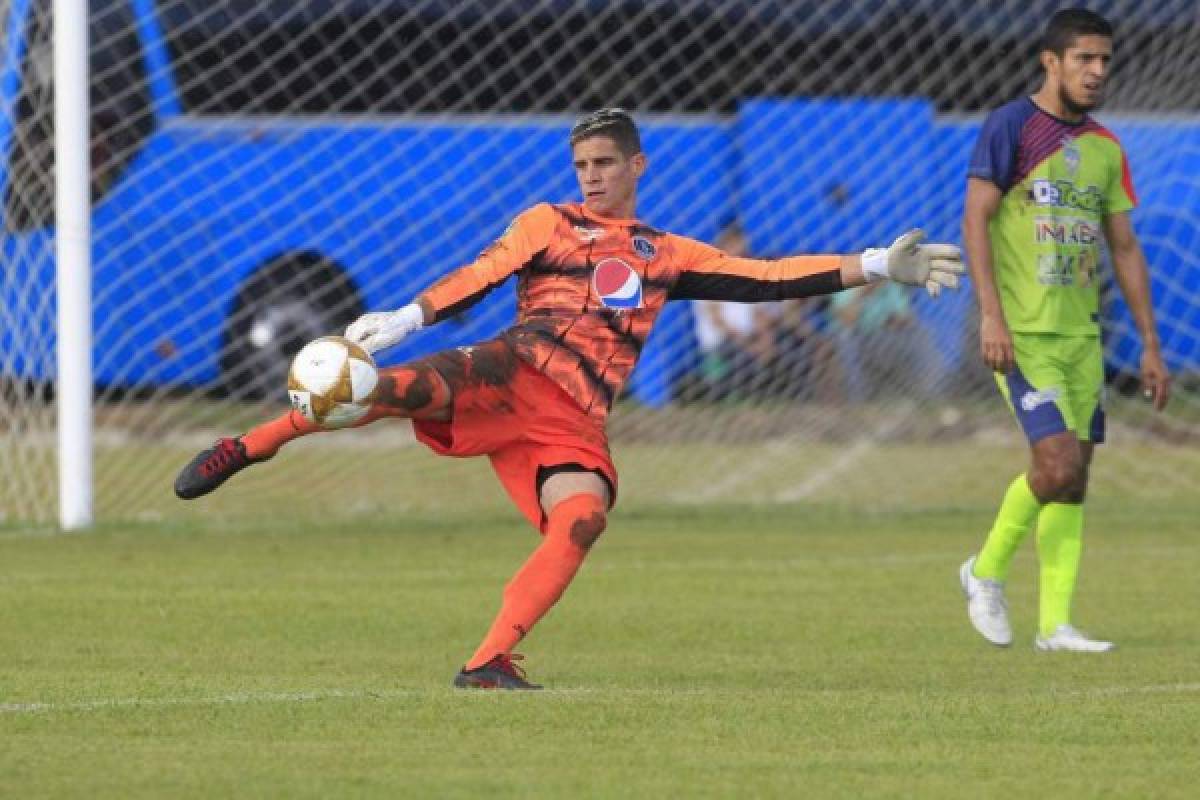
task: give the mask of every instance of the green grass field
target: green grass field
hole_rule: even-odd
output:
[[[988,510],[864,514],[807,506],[619,509],[570,593],[524,644],[530,675],[550,688],[542,693],[464,693],[449,689],[449,680],[491,620],[501,587],[534,544],[534,535],[509,511],[362,517],[328,524],[283,520],[232,525],[218,516],[109,526],[85,535],[47,535],[9,528],[0,541],[0,797],[865,797],[1195,797],[1200,776],[1200,643],[1197,633],[1197,507],[1110,503],[1090,512],[1077,616],[1082,627],[1115,639],[1122,649],[1105,657],[1034,653],[1034,560],[1028,544],[1015,565],[1010,595],[1018,642],[1010,651],[991,649],[970,630],[956,583],[957,565],[980,541]]]

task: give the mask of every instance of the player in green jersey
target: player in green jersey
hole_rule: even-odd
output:
[[[1141,377],[1145,394],[1157,410],[1165,408],[1170,390],[1151,305],[1147,265],[1128,214],[1137,202],[1128,164],[1118,139],[1088,114],[1100,103],[1113,52],[1113,30],[1103,16],[1074,8],[1055,13],[1046,29],[1039,55],[1045,74],[1041,89],[993,111],[984,124],[970,163],[963,227],[965,246],[980,311],[981,352],[1030,443],[1031,466],[1011,483],[981,551],[961,565],[960,578],[972,624],[991,643],[1005,647],[1013,642],[1003,588],[1018,544],[1035,525],[1040,568],[1037,649],[1103,653],[1113,643],[1090,638],[1071,625],[1070,610],[1081,550],[1084,502],[1094,445],[1104,441],[1103,362],[1100,338],[1098,278],[1102,239],[1106,240],[1117,280],[1142,338]]]

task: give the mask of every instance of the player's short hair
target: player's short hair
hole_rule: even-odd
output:
[[[1097,35],[1113,38],[1113,29],[1109,21],[1099,14],[1086,9],[1064,9],[1055,13],[1049,21],[1043,33],[1040,50],[1051,51],[1061,58],[1078,36]]]
[[[621,108],[605,108],[588,113],[576,122],[570,133],[569,142],[572,147],[586,139],[602,136],[612,139],[624,155],[629,156],[642,152],[640,134],[632,116]]]

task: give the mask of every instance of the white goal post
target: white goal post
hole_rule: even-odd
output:
[[[58,303],[57,322],[57,364],[59,525],[65,530],[74,530],[92,524],[92,376],[90,222],[90,170],[87,35],[88,4],[86,0],[54,0],[55,34],[54,38],[55,138],[58,145],[56,167],[56,266]]]

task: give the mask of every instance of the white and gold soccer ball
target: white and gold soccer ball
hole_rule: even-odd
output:
[[[288,375],[288,391],[293,409],[310,421],[326,429],[336,429],[350,426],[366,415],[377,394],[379,373],[370,354],[357,344],[340,336],[327,336],[315,340],[303,347],[294,358]]]

